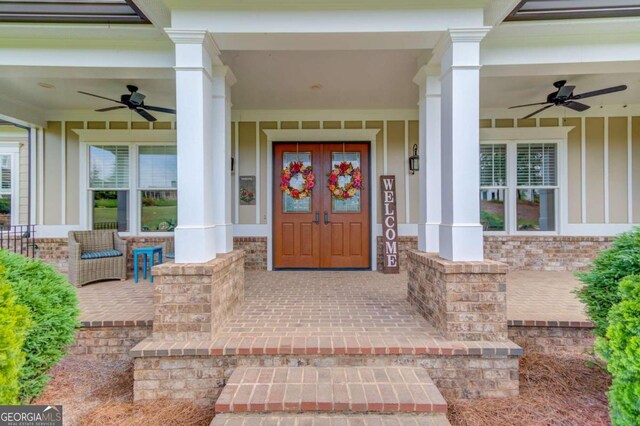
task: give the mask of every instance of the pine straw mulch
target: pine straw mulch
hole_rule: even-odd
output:
[[[453,426],[483,426],[492,425],[527,426],[560,425],[564,426],[609,425],[608,405],[605,393],[610,385],[610,377],[603,369],[593,363],[593,359],[585,355],[574,355],[557,353],[549,354],[525,351],[526,355],[520,359],[520,396],[502,399],[459,400],[449,402],[448,417]]]
[[[64,426],[138,426],[179,425],[208,426],[213,416],[213,409],[197,407],[189,403],[160,400],[133,404],[133,364],[128,361],[89,361],[66,357],[51,372],[53,378],[46,390],[34,403],[39,404],[58,404],[63,405]]]

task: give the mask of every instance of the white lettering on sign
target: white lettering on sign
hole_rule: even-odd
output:
[[[381,176],[381,184],[383,207],[383,213],[382,217],[384,242],[383,247],[384,252],[383,257],[383,272],[388,273],[399,273],[398,252],[398,247],[397,240],[398,234],[397,230],[395,182],[395,176]]]

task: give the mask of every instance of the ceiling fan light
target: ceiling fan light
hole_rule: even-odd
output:
[[[144,99],[145,99],[145,95],[142,94],[137,92],[133,92],[135,93],[132,93],[129,100],[130,102],[131,103],[135,105],[141,105]]]

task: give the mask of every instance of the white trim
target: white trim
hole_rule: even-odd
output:
[[[44,224],[44,129],[38,128],[36,132],[37,138],[36,137],[37,149],[36,158],[38,159],[37,164],[37,172],[38,176],[37,189],[38,194],[37,213],[37,224]]]
[[[267,240],[267,270],[273,270],[273,202],[271,194],[273,193],[273,151],[273,142],[308,142],[357,141],[370,141],[370,173],[372,177],[370,189],[371,221],[371,270],[377,270],[377,241],[374,237],[377,233],[377,196],[373,182],[377,179],[376,162],[376,139],[380,129],[304,129],[274,130],[264,129],[267,139],[267,223],[268,227]]]
[[[580,118],[581,122],[581,220],[582,224],[587,224],[586,210],[587,212],[587,206],[586,173],[586,119],[583,117]]]
[[[633,228],[634,224],[566,224],[563,230],[563,234],[560,236],[614,236],[623,232],[629,231]]]
[[[260,121],[255,122],[256,127],[255,136],[255,154],[256,158],[255,163],[256,189],[255,187],[256,193],[255,199],[256,201],[255,205],[256,211],[256,224],[260,224],[261,220],[261,208],[260,203],[261,199],[260,180]]]
[[[631,224],[633,223],[633,147],[632,120],[632,116],[627,116],[627,179],[628,185],[627,189],[628,193],[628,204],[627,208],[628,212],[628,223]]]
[[[81,142],[90,143],[115,144],[122,142],[126,143],[145,142],[161,143],[164,142],[176,144],[177,136],[175,130],[167,129],[144,130],[114,129],[73,129],[73,132],[77,134]]]
[[[36,239],[41,238],[68,238],[68,232],[73,230],[86,229],[77,224],[59,225],[40,225],[42,224],[36,226],[35,233]]]
[[[240,163],[239,160],[239,124],[237,121],[234,124],[235,153],[234,158],[234,178],[235,184],[233,197],[235,202],[234,208],[235,214],[234,213],[235,224],[239,224],[239,177],[240,173],[238,168]]]
[[[261,224],[257,225],[253,224],[234,224],[233,229],[233,237],[268,237],[268,224]]]
[[[300,122],[305,121],[340,121],[343,129],[345,121],[377,121],[382,120],[386,121],[391,120],[395,121],[400,120],[419,120],[419,115],[417,109],[400,109],[386,110],[382,109],[360,110],[356,109],[350,110],[331,109],[327,110],[232,110],[232,121],[296,121]],[[332,130],[330,129],[319,129],[322,130]]]
[[[604,223],[606,224],[610,223],[609,187],[609,117],[604,117],[604,142],[603,165],[603,174],[604,204]]]
[[[30,135],[28,140],[30,144],[28,148],[29,150],[29,161],[30,169],[29,180],[30,184],[29,203],[30,211],[28,212],[30,224],[37,224],[37,215],[36,211],[37,203],[37,175],[37,129],[31,127],[29,130]]]
[[[61,219],[61,224],[64,225],[66,224],[66,160],[66,132],[66,121],[61,121],[61,133],[60,138],[61,142],[60,157],[61,164],[60,165],[60,175],[61,183],[60,197]],[[86,129],[86,121],[84,127]]]
[[[416,236],[418,232],[418,224],[398,224],[398,236]],[[376,227],[376,232],[375,237],[379,237],[383,235],[382,224],[378,224]]]
[[[410,200],[410,185],[409,181],[410,177],[409,164],[409,154],[410,150],[409,145],[409,121],[405,120],[404,123],[404,166],[405,188],[405,223],[409,224],[411,220],[410,207],[411,209]]]

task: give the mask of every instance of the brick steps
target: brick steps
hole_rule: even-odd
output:
[[[436,414],[422,415],[393,414],[389,415],[379,414],[354,414],[350,415],[336,414],[281,414],[277,415],[271,414],[220,414],[215,416],[210,426],[337,426],[451,426],[445,414],[441,413]]]
[[[400,413],[407,414],[446,413],[447,404],[424,368],[416,367],[238,367],[232,374],[214,406],[216,413],[299,413],[303,412],[353,414],[371,413],[380,414]]]

